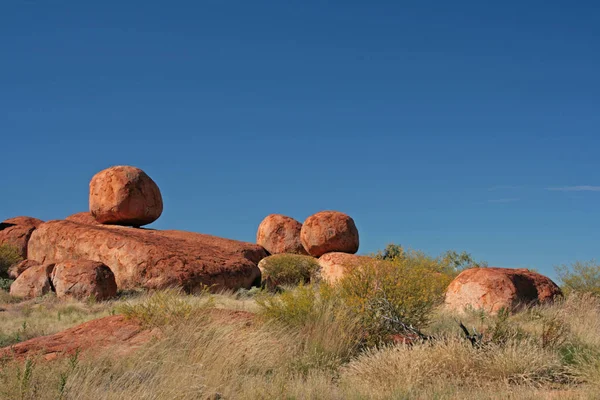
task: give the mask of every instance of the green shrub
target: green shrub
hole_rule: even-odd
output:
[[[314,257],[301,255],[289,254],[276,254],[263,259],[260,264],[262,277],[263,286],[269,289],[274,289],[279,286],[286,285],[296,285],[310,282],[316,280],[319,269],[318,261]]]
[[[556,272],[559,278],[559,283],[564,293],[569,294],[573,292],[590,293],[597,296],[600,296],[600,265],[594,260],[590,261],[584,262],[578,261],[569,266],[567,265],[563,265],[555,267]]]
[[[0,278],[8,278],[8,268],[17,263],[23,260],[20,254],[19,249],[12,245],[8,244],[2,244],[0,247]]]
[[[447,251],[436,258],[428,255],[421,251],[409,249],[405,249],[400,245],[392,244],[388,244],[385,249],[377,252],[373,257],[377,259],[390,261],[402,259],[421,265],[427,269],[455,276],[465,269],[476,267],[486,267],[487,263],[483,261],[475,261],[471,255],[464,251],[460,253],[453,250]]]
[[[342,300],[362,319],[364,328],[368,331],[369,340],[374,342],[385,341],[390,334],[405,333],[406,327],[419,329],[426,326],[434,308],[442,302],[445,290],[452,278],[447,275],[432,269],[430,264],[415,258],[400,257],[389,261],[375,260],[351,271],[339,281],[339,294]]]

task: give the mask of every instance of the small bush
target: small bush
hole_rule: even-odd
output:
[[[392,320],[401,321],[406,325],[419,329],[426,326],[433,310],[443,299],[445,290],[451,279],[448,275],[431,270],[427,264],[423,264],[408,258],[398,258],[390,261],[373,261],[351,271],[339,282],[340,297],[363,319],[364,328],[368,329],[370,338],[377,341],[395,333],[406,333],[399,331],[404,327],[396,325],[395,329],[388,322]]]
[[[583,262],[578,261],[569,266],[567,265],[563,265],[555,267],[556,272],[559,278],[560,285],[565,294],[569,294],[575,292],[590,293],[600,297],[600,265],[594,260]]]
[[[23,260],[19,251],[15,246],[8,244],[2,244],[0,247],[0,278],[8,278],[8,269],[13,265]]]
[[[122,314],[128,318],[135,318],[140,320],[145,326],[154,327],[163,326],[172,323],[188,319],[193,311],[193,306],[183,298],[181,292],[174,290],[167,290],[154,293],[139,303],[133,303],[127,302],[116,307],[116,312]]]
[[[278,254],[267,257],[261,261],[262,275],[262,283],[269,289],[274,289],[279,286],[286,285],[296,285],[310,282],[316,280],[319,267],[318,261],[314,258],[309,256],[290,254]]]

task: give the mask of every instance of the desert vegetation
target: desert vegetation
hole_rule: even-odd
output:
[[[473,310],[459,315],[440,307],[446,286],[459,270],[477,264],[470,259],[458,266],[455,256],[430,257],[420,252],[405,251],[396,245],[393,255],[375,257],[334,285],[314,282],[283,286],[277,291],[256,289],[213,293],[209,288],[193,296],[177,290],[120,292],[117,298],[108,302],[59,300],[53,293],[33,300],[14,301],[0,291],[0,341],[5,346],[58,331],[98,317],[121,314],[160,334],[133,353],[118,357],[107,350],[99,354],[77,353],[50,361],[35,356],[19,361],[6,356],[0,363],[0,398],[13,399],[172,399],[307,399],[479,399],[598,398],[600,391],[600,300],[595,294],[573,288],[567,296],[551,304],[531,306],[518,313],[499,312],[496,316]],[[580,273],[574,268],[569,277]]]

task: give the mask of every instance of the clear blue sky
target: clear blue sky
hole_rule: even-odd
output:
[[[166,206],[163,215],[152,227],[197,231],[253,242],[258,223],[269,213],[284,213],[301,220],[322,209],[342,210],[354,217],[361,236],[361,253],[368,253],[393,242],[435,254],[448,249],[466,250],[496,266],[536,268],[550,274],[554,265],[600,256],[600,5],[593,1],[246,1],[11,1],[0,3],[0,143],[2,162],[0,220],[22,214],[53,220],[87,209],[87,184],[94,173],[111,165],[124,164],[142,167],[160,186]]]

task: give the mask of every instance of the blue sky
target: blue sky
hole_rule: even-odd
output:
[[[373,252],[391,242],[433,253],[449,249],[466,250],[495,266],[536,268],[551,275],[554,265],[599,257],[600,207],[600,5],[591,1],[515,1],[495,2],[469,1],[160,1],[13,1],[0,3],[0,126],[3,172],[0,181],[0,220],[22,214],[53,220],[87,209],[87,185],[93,173],[112,165],[124,164],[142,167],[160,186],[166,206],[163,215],[152,227],[197,231],[253,242],[258,224],[268,213],[283,213],[301,220],[324,208],[343,211],[354,217],[361,236],[361,253]]]

